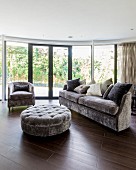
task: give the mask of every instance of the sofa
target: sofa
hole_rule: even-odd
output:
[[[88,96],[85,94],[79,94],[73,91],[61,90],[59,93],[59,101],[60,105],[63,105],[74,111],[79,113],[105,126],[114,130],[115,131],[119,132],[126,129],[130,126],[131,114],[131,92],[126,92],[128,93],[124,94],[121,100],[120,106],[117,105],[114,101],[105,99],[103,97],[97,96]]]

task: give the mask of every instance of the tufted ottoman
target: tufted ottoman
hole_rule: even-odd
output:
[[[40,136],[44,137],[46,136],[50,136],[54,135],[59,134],[69,129],[69,128],[71,124],[71,111],[64,106],[50,105],[36,105],[38,106],[33,106],[28,108],[21,113],[21,126],[23,131],[28,134],[36,136]]]

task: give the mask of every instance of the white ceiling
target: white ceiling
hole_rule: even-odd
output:
[[[79,41],[102,40],[127,39],[136,38],[136,0],[0,0],[0,34],[3,34],[9,36],[28,38],[41,39],[50,40],[73,41]],[[68,38],[68,36],[73,36],[73,38]]]

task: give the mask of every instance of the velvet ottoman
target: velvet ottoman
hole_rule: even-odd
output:
[[[56,135],[64,132],[69,129],[69,128],[71,124],[71,113],[69,109],[64,106],[50,105],[36,105],[38,106],[33,106],[28,108],[21,113],[21,125],[23,132],[24,132],[31,135],[44,137],[49,136]]]

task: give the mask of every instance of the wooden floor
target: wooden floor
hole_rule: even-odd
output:
[[[136,116],[133,115],[132,118],[131,127],[127,130],[120,133],[115,133],[115,132],[84,117],[77,113],[72,112],[72,124],[69,130],[64,133],[60,135],[45,138],[35,137],[30,136],[23,133],[20,126],[20,115],[21,111],[26,108],[16,108],[9,114],[7,106],[7,103],[0,102],[0,170],[129,170],[136,169]],[[50,101],[40,100],[42,101],[35,101],[39,104],[48,104],[46,103],[58,104],[58,100]]]

